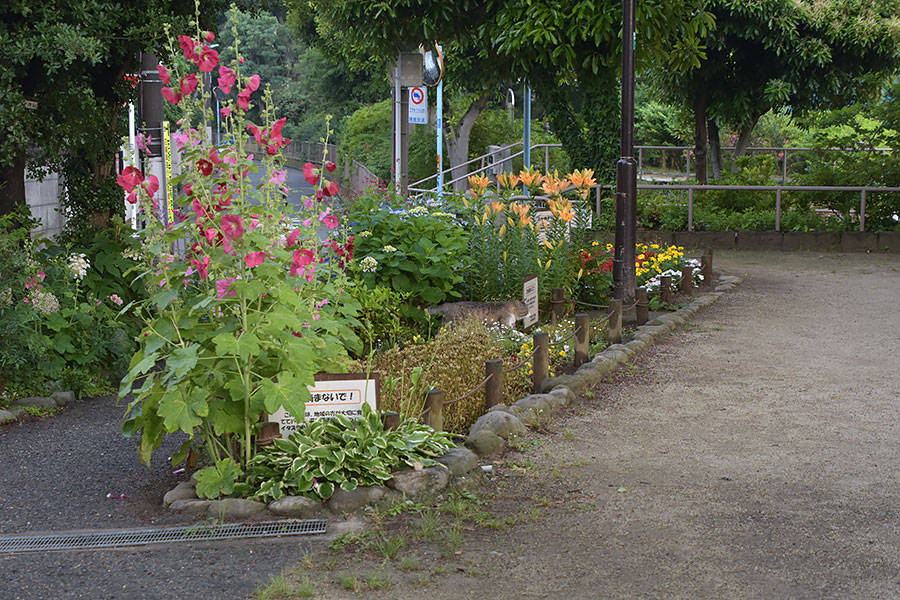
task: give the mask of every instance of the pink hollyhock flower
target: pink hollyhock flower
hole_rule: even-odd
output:
[[[230,289],[232,282],[236,281],[236,278],[228,277],[227,278],[218,280],[216,282],[217,298],[221,299],[226,296],[235,296],[236,292]]]
[[[131,193],[144,179],[142,173],[136,168],[132,166],[127,166],[117,177],[117,183],[127,192]]]
[[[323,222],[329,230],[333,229],[338,226],[339,222],[338,218],[333,215],[327,215],[323,220]]]
[[[211,148],[208,154],[209,156],[209,161],[213,164],[221,164],[222,160],[216,148]]]
[[[161,80],[164,86],[168,86],[170,82],[170,74],[166,68],[163,64],[158,64],[157,69]]]
[[[285,248],[289,248],[295,245],[298,238],[300,234],[300,229],[294,229],[287,237]]]
[[[312,198],[313,197],[306,197],[304,201],[304,209],[308,210],[312,208],[314,206],[314,202]]]
[[[182,99],[182,95],[171,88],[167,87],[161,88],[161,93],[166,100],[171,104],[178,104]]]
[[[149,146],[152,145],[152,135],[143,133],[139,133],[136,137],[136,146],[143,151],[147,151]]]
[[[209,228],[204,231],[204,236],[208,243],[211,245],[217,236],[217,231],[213,228]]]
[[[333,172],[336,168],[336,164],[331,161],[326,161],[325,163],[325,167],[329,172]]]
[[[175,142],[176,146],[179,150],[185,146],[189,140],[189,134],[186,132],[178,132],[172,136],[174,142]]]
[[[233,70],[221,64],[218,71],[219,75],[218,80],[218,85],[226,95],[230,93],[232,88],[236,82],[236,75]]]
[[[249,110],[249,103],[251,91],[247,89],[245,89],[239,93],[237,99],[237,104],[245,110]]]
[[[302,221],[302,225],[307,228],[311,226],[311,219],[307,218]]]
[[[323,200],[323,190],[321,189],[317,189],[315,193],[317,201],[318,200],[319,201]]]
[[[248,89],[252,92],[258,90],[260,83],[260,77],[258,74],[254,74],[247,80],[246,87]]]
[[[208,275],[208,266],[210,262],[210,256],[205,256],[199,261],[196,259],[191,259],[191,263],[197,271],[201,278],[201,280],[205,280]]]
[[[192,208],[195,213],[199,218],[203,218],[207,217],[207,212],[202,206],[200,202],[196,197],[192,201]]]
[[[237,215],[227,215],[222,218],[222,222],[221,226],[223,234],[227,238],[234,239],[238,239],[244,234],[243,222],[241,216]]]
[[[188,36],[182,35],[178,36],[179,45],[183,52],[186,59],[191,60],[196,62],[199,58],[196,52],[197,43],[193,39]]]
[[[219,56],[217,51],[205,45],[204,44],[197,60],[198,68],[201,72],[212,72],[215,67],[219,64]]]
[[[264,140],[263,138],[265,131],[263,128],[262,132],[259,127],[251,123],[246,124],[246,129],[250,131],[253,135],[256,141],[260,145],[264,145]]]
[[[179,82],[179,87],[181,95],[185,96],[189,95],[195,91],[198,85],[198,81],[195,74],[191,73],[191,74],[181,78]]]
[[[323,189],[324,196],[333,196],[338,194],[339,192],[338,186],[335,182],[331,181],[326,184]]]
[[[316,167],[312,163],[308,162],[303,165],[303,173],[306,180],[310,185],[316,185],[319,180],[319,176]]]
[[[286,171],[278,170],[274,170],[270,177],[269,182],[275,185],[279,185],[283,184],[286,178]]]
[[[184,190],[185,194],[189,196],[192,195],[192,184],[188,184],[184,186]]]
[[[253,268],[260,265],[265,261],[266,257],[265,251],[256,252],[247,254],[245,258],[245,262],[248,268]]]
[[[158,191],[159,187],[159,183],[158,178],[154,175],[149,175],[144,181],[141,185],[150,198]]]
[[[300,274],[302,275],[305,270],[305,267],[313,263],[314,259],[314,255],[312,251],[307,249],[295,249],[292,255],[292,263],[290,269],[290,274],[293,276]]]
[[[210,43],[214,41],[215,37],[212,31],[204,31],[201,37],[208,43]]]
[[[233,109],[229,107],[225,107],[220,109],[220,114],[224,117],[229,117],[231,114],[232,110]]]

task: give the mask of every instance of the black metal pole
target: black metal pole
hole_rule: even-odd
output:
[[[616,214],[615,240],[613,269],[614,287],[614,297],[623,301],[623,307],[627,308],[634,304],[635,282],[636,204],[636,162],[634,158],[634,98],[635,76],[635,16],[636,0],[623,0],[622,67],[622,109],[621,157],[617,163]]]

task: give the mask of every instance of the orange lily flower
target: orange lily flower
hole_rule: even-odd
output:
[[[539,172],[528,169],[523,169],[518,176],[519,181],[528,188],[531,189],[540,185],[544,178]]]
[[[496,176],[497,177],[497,181],[500,187],[508,189],[514,189],[518,185],[520,180],[515,174],[509,173],[501,173]]]
[[[468,180],[473,198],[481,198],[484,194],[490,182],[488,178],[482,175],[470,175]]]
[[[552,173],[545,176],[541,187],[545,194],[549,196],[559,196],[562,192],[569,185],[569,181],[567,177],[559,178],[557,170]]]
[[[593,177],[594,171],[586,168],[582,170],[576,170],[569,174],[568,177],[574,187],[578,188],[578,193],[581,198],[586,199],[589,193],[590,188],[597,183]]]
[[[495,201],[491,201],[491,208],[495,214],[498,214],[503,211],[505,207],[505,203]]]

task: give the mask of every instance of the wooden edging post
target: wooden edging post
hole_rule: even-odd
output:
[[[701,256],[701,274],[703,278],[702,286],[707,286],[712,284],[712,250],[707,250],[705,254]]]
[[[687,294],[691,294],[693,289],[693,267],[689,266],[686,266],[681,269],[682,278],[680,284],[680,292]]]
[[[662,276],[660,279],[660,286],[661,302],[665,304],[673,304],[672,281],[671,276]]]
[[[587,314],[583,313],[579,313],[575,315],[575,326],[576,330],[575,339],[575,349],[574,364],[577,367],[587,362],[589,350],[589,319]]]
[[[610,345],[622,343],[622,299],[612,299],[610,302],[609,313],[610,315],[608,325],[608,340]]]
[[[436,431],[443,431],[443,416],[442,412],[443,404],[443,392],[438,389],[432,389],[426,393],[424,420],[425,424],[431,427]]]
[[[495,359],[497,360],[485,360],[485,376],[489,378],[485,385],[485,406],[487,410],[496,405],[502,403],[502,390],[503,360]]]
[[[639,326],[646,324],[649,319],[649,301],[647,291],[643,286],[635,289],[636,309],[636,324]]]
[[[541,393],[544,380],[548,377],[549,371],[549,334],[545,332],[535,332],[533,335],[533,347],[535,351],[533,357],[533,393]]]
[[[563,317],[565,308],[564,291],[562,288],[553,288],[551,298],[552,324],[555,325],[561,321]]]

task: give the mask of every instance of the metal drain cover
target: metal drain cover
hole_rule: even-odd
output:
[[[54,534],[33,536],[0,537],[0,553],[60,550],[78,550],[143,545],[162,543],[226,540],[233,539],[321,534],[326,532],[327,519],[310,519],[243,523],[203,524],[155,529],[126,530]]]

